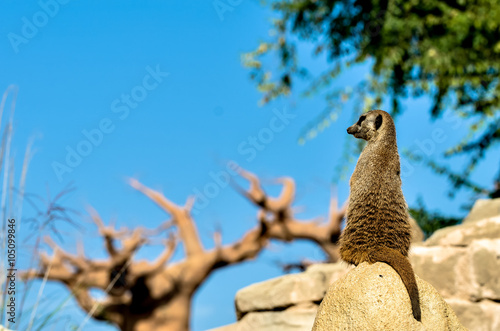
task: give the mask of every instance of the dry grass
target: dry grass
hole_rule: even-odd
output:
[[[0,105],[0,176],[1,180],[0,209],[2,229],[0,233],[0,289],[0,329],[4,325],[8,328],[16,330],[49,330],[54,327],[53,319],[61,318],[60,313],[71,297],[71,294],[66,298],[52,311],[37,316],[37,310],[42,300],[47,279],[44,278],[39,288],[36,301],[31,308],[25,309],[26,299],[32,291],[33,280],[22,281],[17,278],[16,323],[11,325],[6,319],[5,304],[8,299],[6,278],[7,260],[7,242],[6,231],[7,219],[16,218],[16,262],[19,261],[19,253],[21,242],[21,237],[23,206],[27,201],[35,211],[35,216],[27,219],[31,223],[35,223],[34,238],[35,243],[28,268],[34,267],[37,262],[35,258],[38,254],[41,237],[45,228],[57,232],[54,223],[62,219],[71,221],[67,210],[58,201],[72,190],[67,188],[55,196],[53,200],[49,199],[43,208],[39,208],[34,196],[25,192],[26,182],[29,166],[34,154],[33,149],[34,139],[30,139],[25,149],[20,174],[16,180],[15,168],[16,162],[12,147],[14,135],[14,116],[18,91],[17,86],[11,85],[4,91]],[[30,311],[29,321],[21,317]],[[10,103],[9,113],[5,111]],[[5,124],[1,121],[6,119]]]

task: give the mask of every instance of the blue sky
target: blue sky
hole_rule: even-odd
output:
[[[60,245],[74,253],[76,239],[84,237],[87,256],[104,258],[103,245],[85,213],[86,206],[92,205],[106,221],[115,220],[118,225],[133,227],[140,225],[155,227],[167,217],[155,205],[128,186],[125,179],[133,177],[153,188],[163,191],[168,198],[179,204],[214,181],[213,176],[224,169],[224,161],[233,160],[260,176],[267,184],[274,178],[285,175],[293,177],[297,183],[296,205],[303,207],[302,218],[327,214],[330,185],[334,170],[341,157],[345,139],[353,139],[344,132],[352,119],[349,108],[344,109],[335,123],[313,140],[300,147],[297,140],[302,129],[325,108],[321,97],[303,99],[296,94],[262,107],[258,106],[259,95],[240,59],[242,53],[253,49],[268,36],[272,14],[256,1],[225,2],[232,8],[220,15],[210,1],[185,2],[181,1],[69,1],[56,7],[43,5],[52,1],[20,1],[4,0],[0,6],[0,90],[14,83],[19,89],[15,118],[13,150],[15,154],[18,174],[25,147],[30,139],[35,138],[35,154],[28,173],[26,191],[44,196],[53,195],[71,183],[76,189],[64,202],[82,213],[78,219],[85,231],[77,231],[63,224],[61,228],[66,240]],[[198,292],[193,302],[192,330],[203,330],[235,321],[233,299],[236,291],[246,285],[281,275],[276,261],[288,262],[303,258],[322,259],[321,251],[308,243],[298,243],[288,246],[275,243],[255,260],[215,272]],[[453,117],[430,122],[428,113],[429,101],[422,98],[405,103],[406,112],[397,122],[399,146],[427,152],[434,158],[458,141],[467,131],[467,126]],[[211,234],[220,224],[225,244],[234,241],[255,224],[256,209],[229,187],[223,187],[195,217],[205,247],[213,246]],[[461,192],[454,201],[447,198],[448,183],[418,163],[409,163],[406,176],[403,169],[403,188],[408,204],[413,205],[420,194],[428,207],[456,215],[465,215],[458,207],[470,198]],[[283,130],[266,139],[260,150],[250,151],[251,139],[270,127],[277,112],[293,114]],[[472,178],[483,185],[490,183],[498,166],[498,153],[486,159]],[[49,311],[68,295],[59,284],[51,284],[44,291],[47,304],[40,311]],[[85,317],[71,301],[62,309],[58,326],[63,327],[67,316],[78,324]],[[339,86],[352,84],[367,74],[367,66],[361,66],[339,77],[335,84]],[[20,265],[27,263],[33,243],[28,240],[20,250]],[[326,68],[325,61],[306,59],[306,64],[316,73]],[[89,320],[84,330],[114,330],[111,326]],[[138,258],[154,258],[160,247],[149,247],[139,252]],[[348,194],[348,181],[338,183],[339,199],[344,201]],[[79,160],[67,155],[78,149],[85,155]],[[308,55],[310,48],[304,44],[300,51]],[[26,26],[35,22],[40,26],[33,30]],[[43,17],[43,6],[53,14]],[[21,236],[27,236],[30,229],[26,225]],[[136,102],[126,98],[135,94]],[[25,216],[30,216],[30,209],[26,207]],[[460,158],[454,166],[460,168]],[[180,250],[175,258],[182,258]]]

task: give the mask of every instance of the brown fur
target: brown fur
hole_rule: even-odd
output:
[[[389,114],[381,110],[373,110],[361,116],[357,123],[347,129],[348,133],[368,142],[360,156],[350,182],[350,193],[347,214],[347,224],[340,239],[340,253],[343,260],[349,263],[357,265],[362,262],[385,262],[395,269],[400,276],[409,294],[414,318],[420,322],[421,316],[418,289],[412,267],[408,259],[408,255],[411,239],[411,230],[407,208],[401,187],[399,154],[397,149],[396,134],[394,123]]]

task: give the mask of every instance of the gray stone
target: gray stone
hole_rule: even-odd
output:
[[[257,311],[272,311],[278,308],[283,309],[298,304],[308,302],[319,302],[323,297],[330,283],[342,275],[346,273],[348,269],[346,265],[336,264],[327,264],[323,265],[314,265],[308,268],[306,272],[297,274],[292,274],[283,276],[262,282],[253,284],[238,291],[236,295],[235,302],[238,320],[248,312]]]
[[[388,265],[384,263],[376,263],[371,265],[367,263],[362,263],[332,285],[329,289],[319,308],[312,331],[349,330],[439,330],[466,330],[459,322],[454,312],[434,288],[426,282],[416,277],[419,289],[422,314],[422,323],[418,322],[413,317],[408,293],[398,274]]]
[[[474,222],[480,220],[491,217],[500,216],[500,198],[495,199],[478,199],[475,203],[472,209],[464,220],[464,223]]]
[[[448,247],[434,246],[430,247],[422,246],[413,246],[410,254],[410,258],[415,274],[424,279],[437,289],[441,295],[445,297],[458,296],[467,296],[466,293],[470,291],[471,285],[471,269],[466,254],[468,249],[464,247]]]
[[[256,330],[263,331],[307,331],[311,330],[317,310],[318,306],[314,304],[311,303],[307,304],[303,304],[291,307],[285,310],[281,311],[249,312],[241,320],[236,323],[219,328],[209,330],[212,331],[252,331]]]
[[[472,243],[470,247],[470,261],[472,268],[472,284],[473,284],[471,296],[471,300],[478,300],[487,299],[499,301],[500,299],[500,239],[492,240],[488,240],[477,240]]]
[[[453,298],[451,299],[446,299],[447,303],[453,308],[462,324],[471,331],[496,331],[500,330],[500,305],[488,300],[486,300],[479,302],[470,302],[470,301]]]
[[[462,330],[466,327],[472,331],[495,331],[500,329],[500,199],[492,200],[479,200],[463,224],[439,230],[425,242],[420,241],[418,225],[412,221],[413,239],[410,257],[419,287],[422,312],[422,324],[413,319],[408,295],[398,275],[388,265],[381,263],[370,265],[365,263],[353,269],[344,263],[311,265],[304,273],[289,275],[252,285],[239,291],[236,297],[238,322],[212,331],[244,331],[248,330],[281,331],[309,331],[314,323],[314,330]],[[319,309],[317,303],[321,301],[330,283],[334,283],[329,290]]]
[[[500,216],[489,218],[482,220],[444,228],[437,231],[424,243],[427,246],[468,246],[473,240],[480,239],[493,239],[500,238]]]
[[[353,266],[343,262],[336,263],[324,263],[314,264],[307,268],[306,273],[311,274],[315,274],[317,273],[325,276],[326,282],[322,284],[326,285],[325,286],[324,291],[325,294],[330,285],[335,281],[339,279],[343,276],[348,272],[353,269]]]
[[[483,239],[475,240],[467,247],[445,246],[416,246],[412,248],[410,259],[416,274],[427,281],[439,291],[445,298],[453,297],[476,301],[484,299],[500,300],[500,239]]]

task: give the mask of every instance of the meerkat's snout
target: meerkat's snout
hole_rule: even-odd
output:
[[[354,134],[356,132],[356,128],[355,130],[354,126],[351,126],[347,128],[347,133],[350,134]]]

